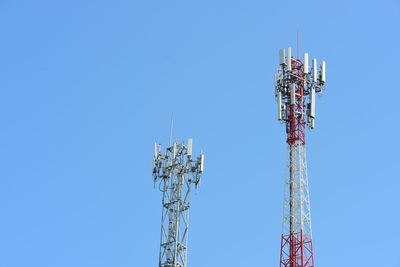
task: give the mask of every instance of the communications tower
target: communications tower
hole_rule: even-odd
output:
[[[189,198],[192,185],[193,183],[197,189],[204,167],[204,155],[202,154],[195,159],[192,156],[192,139],[189,139],[186,145],[177,141],[165,149],[165,153],[161,153],[161,144],[154,143],[153,172],[153,177],[154,183],[158,182],[159,189],[163,193],[162,202],[162,216],[159,261],[159,267],[187,267],[188,224],[190,203]]]
[[[316,92],[321,94],[325,83],[325,61],[322,62],[319,68],[317,66],[317,59],[312,59],[312,68],[309,68],[309,58],[307,53],[304,54],[303,60],[292,57],[291,52],[291,47],[279,51],[279,60],[280,66],[276,72],[275,77],[275,94],[278,105],[278,120],[286,125],[288,152],[287,176],[285,180],[284,212],[283,217],[283,227],[281,239],[280,267],[314,267],[309,193],[308,184],[306,152],[306,146],[305,131],[307,125],[310,129],[314,128]]]

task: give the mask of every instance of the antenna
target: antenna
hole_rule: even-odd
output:
[[[291,47],[288,47],[287,50],[287,70],[290,71],[291,71],[292,66],[291,61],[292,61],[291,56]]]
[[[282,93],[280,92],[277,93],[278,110],[278,120],[282,120]]]
[[[280,58],[279,62],[281,62],[278,64],[283,65],[285,64],[285,49],[281,49],[279,52],[279,60]]]
[[[321,66],[321,83],[324,83],[326,80],[326,74],[325,76],[326,69],[326,65],[325,61],[322,61]]]
[[[318,79],[317,70],[317,60],[315,57],[313,60],[313,82],[316,83]]]
[[[192,156],[192,143],[193,139],[191,138],[189,138],[187,144],[187,156],[190,157]]]
[[[300,33],[298,29],[297,34],[297,58],[300,59]]]
[[[292,83],[290,85],[290,89],[291,103],[290,101],[291,105],[295,104],[296,100],[296,84]]]
[[[309,72],[309,60],[308,53],[304,53],[304,63],[303,72],[306,74],[310,73]]]
[[[171,147],[172,142],[172,138],[173,126],[173,115],[171,115],[170,130],[169,144]]]

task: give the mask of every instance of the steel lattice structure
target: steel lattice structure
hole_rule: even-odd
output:
[[[278,104],[278,119],[286,124],[286,128],[288,149],[288,158],[287,173],[285,181],[285,188],[283,222],[281,241],[280,267],[314,267],[314,259],[312,241],[312,236],[309,193],[307,171],[305,130],[307,125],[312,129],[314,128],[315,110],[315,97],[316,93],[321,93],[325,82],[325,61],[322,62],[320,70],[317,70],[317,64],[316,59],[313,59],[312,69],[309,72],[308,59],[308,54],[304,53],[304,63],[299,59],[294,59],[291,55],[291,48],[280,50],[280,66],[275,75],[275,93]]]
[[[171,146],[167,148],[164,154],[161,153],[161,145],[156,143],[154,147],[153,170],[153,178],[155,183],[159,181],[159,186],[160,190],[163,194],[162,201],[162,216],[159,261],[159,267],[187,267],[187,261],[188,225],[190,203],[189,199],[192,184],[198,187],[203,170],[204,162],[204,155],[202,154],[196,159],[192,159],[192,139],[189,139],[187,145],[181,144],[176,141]]]

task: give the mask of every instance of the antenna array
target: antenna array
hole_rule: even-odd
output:
[[[311,72],[309,66],[309,54],[304,52],[304,63],[299,59],[294,59],[291,54],[291,47],[279,50],[279,61],[280,65],[275,74],[275,93],[278,104],[278,120],[284,122],[288,122],[292,113],[290,109],[292,105],[295,105],[298,99],[301,100],[299,104],[300,104],[298,112],[295,114],[298,119],[301,120],[306,118],[307,125],[312,129],[314,128],[315,110],[315,94],[319,92],[321,96],[326,79],[326,62],[323,60],[319,68],[317,66],[317,59],[313,58]],[[307,111],[303,117],[303,110]]]

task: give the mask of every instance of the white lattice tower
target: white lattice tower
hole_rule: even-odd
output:
[[[187,267],[187,253],[189,217],[191,184],[194,184],[197,188],[200,182],[200,177],[203,172],[204,160],[204,155],[202,154],[195,160],[192,159],[192,139],[189,139],[187,145],[181,144],[177,141],[171,146],[167,148],[165,154],[161,153],[161,145],[156,143],[154,148],[153,169],[153,173],[154,183],[158,182],[159,189],[163,193],[162,202],[162,216],[159,259],[159,267]]]

